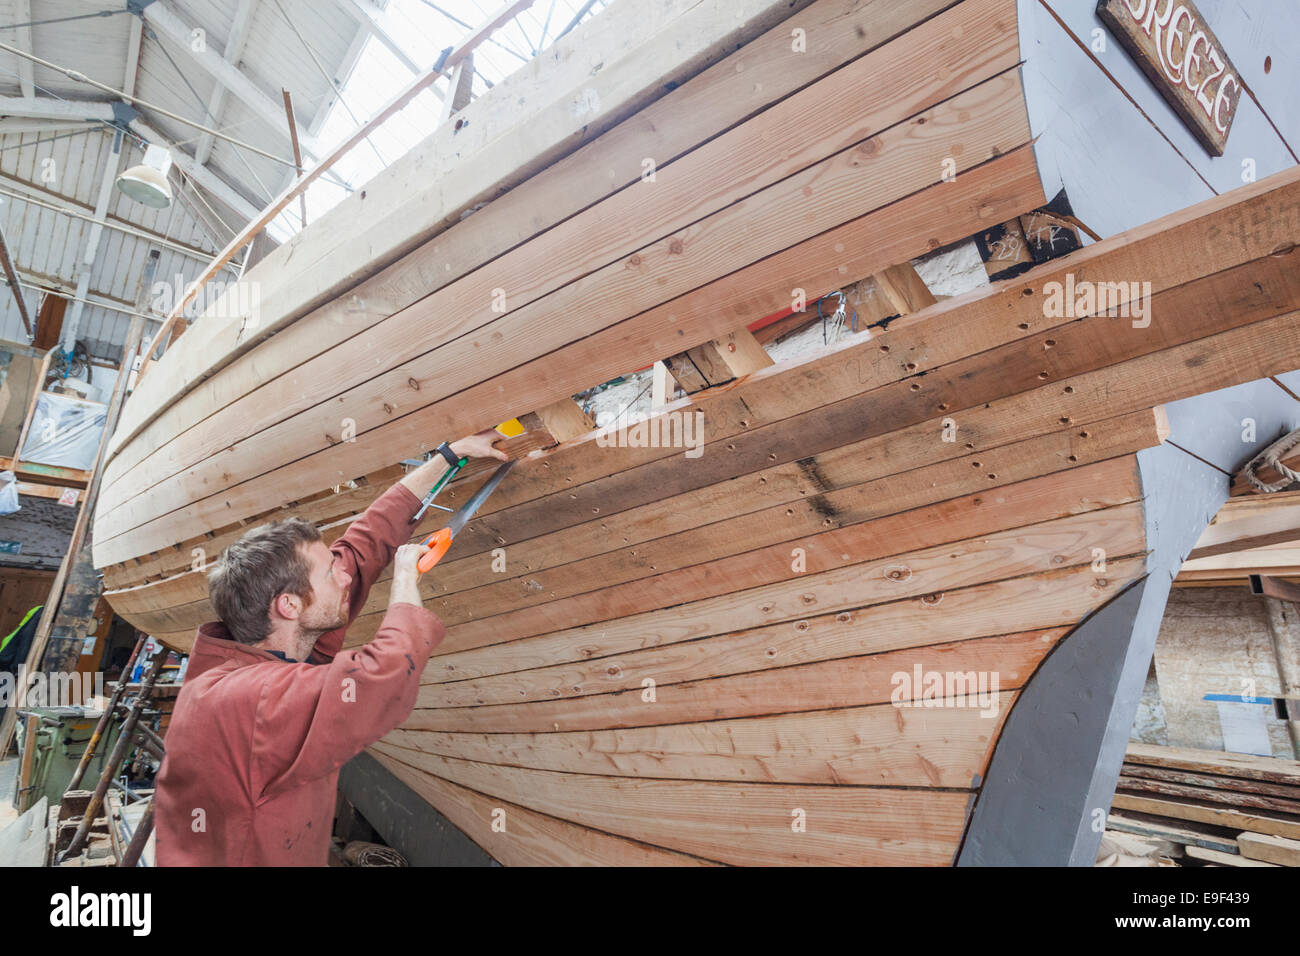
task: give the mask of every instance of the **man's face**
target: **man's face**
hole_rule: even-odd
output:
[[[299,618],[299,625],[303,630],[318,631],[329,631],[345,625],[348,619],[351,577],[338,562],[334,553],[321,540],[302,546],[302,551],[308,562],[313,593],[311,604],[304,608]]]

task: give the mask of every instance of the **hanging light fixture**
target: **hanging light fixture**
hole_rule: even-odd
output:
[[[171,203],[173,195],[166,175],[172,164],[171,156],[165,148],[157,145],[149,145],[146,150],[143,163],[130,168],[121,173],[116,181],[117,188],[137,202],[155,208],[167,208]]]

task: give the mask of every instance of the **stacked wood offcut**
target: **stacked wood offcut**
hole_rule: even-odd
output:
[[[1157,842],[1170,856],[1182,856],[1193,862],[1243,866],[1266,865],[1300,866],[1300,762],[1242,754],[1131,744],[1122,768],[1108,825],[1111,829]]]

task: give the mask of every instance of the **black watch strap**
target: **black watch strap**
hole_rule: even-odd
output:
[[[437,447],[436,452],[442,455],[452,468],[458,468],[461,464],[461,460],[450,448],[448,442],[443,442]]]

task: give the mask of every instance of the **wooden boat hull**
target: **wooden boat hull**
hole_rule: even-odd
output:
[[[522,460],[425,585],[427,603],[448,625],[409,721],[370,749],[377,763],[495,859],[508,863],[923,865],[1087,862],[1096,811],[1104,813],[1170,578],[1227,490],[1223,469],[1256,447],[1239,441],[1238,404],[1196,397],[1232,386],[1251,390],[1247,410],[1267,426],[1300,407],[1267,377],[1300,368],[1300,177],[1292,169],[1199,204],[1186,168],[1176,187],[1144,189],[1072,171],[1068,184],[1076,215],[1119,235],[990,287],[896,319],[809,357],[756,371],[657,410],[655,426],[698,415],[702,448],[540,426],[508,446]],[[1028,52],[1049,28],[1039,4],[1002,0],[765,6],[755,1],[746,45],[721,51],[669,93],[627,94],[627,110],[506,178],[513,189],[462,220],[452,214],[486,195],[482,181],[451,177],[416,228],[397,216],[406,168],[375,183],[379,213],[364,217],[359,232],[393,231],[373,273],[304,290],[278,275],[319,276],[352,238],[322,239],[364,207],[342,206],[262,270],[264,316],[202,320],[171,348],[132,396],[114,442],[94,529],[94,550],[116,612],[179,650],[210,617],[204,566],[251,524],[297,513],[334,535],[402,472],[397,463],[444,438],[555,403],[618,374],[711,341],[753,321],[1043,206],[1071,169],[1061,116],[1042,121],[1052,71],[1091,69],[1073,44]],[[353,646],[373,636],[388,598],[382,578],[348,636]],[[1075,298],[1081,282],[1115,289],[1110,308]],[[486,477],[480,468],[450,487],[452,503],[468,498]],[[1153,130],[1138,124],[1125,150],[1150,150]],[[817,56],[790,50],[796,23]]]

